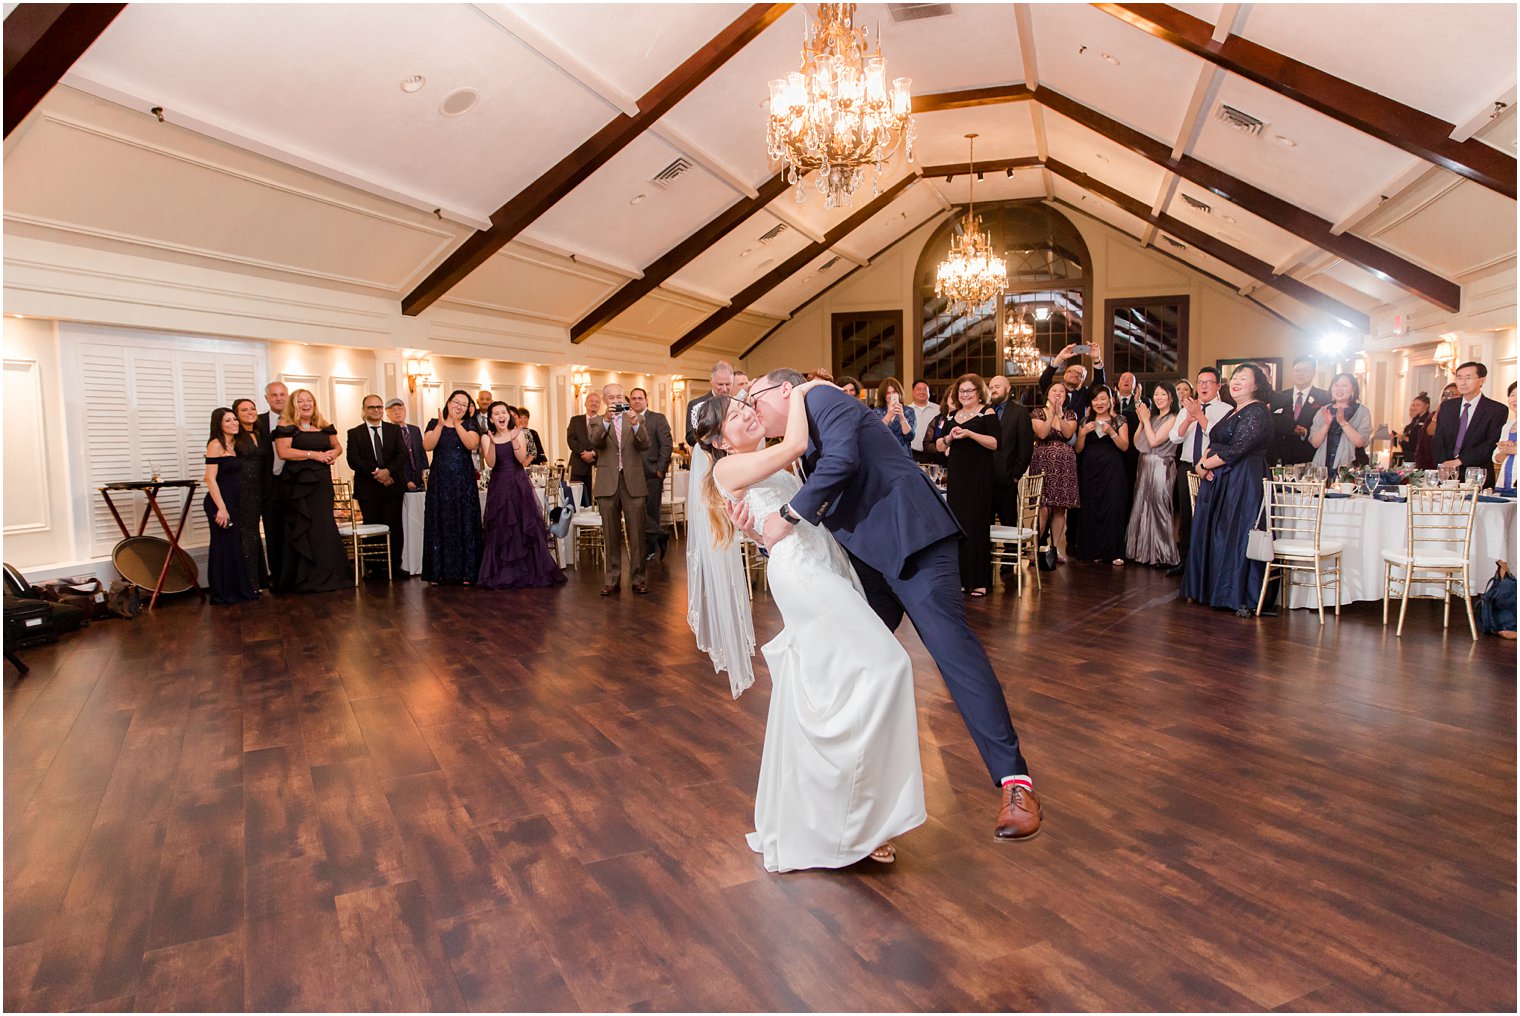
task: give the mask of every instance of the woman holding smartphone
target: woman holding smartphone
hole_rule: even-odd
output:
[[[912,441],[916,427],[916,414],[912,406],[903,403],[901,382],[896,377],[889,377],[881,383],[878,389],[878,396],[881,404],[873,410],[888,428],[907,454],[912,455]]]
[[[428,423],[423,436],[423,448],[433,455],[424,512],[423,578],[431,584],[473,584],[477,579],[483,551],[482,516],[473,457],[482,439],[475,417],[474,402],[467,391],[453,390],[439,416]]]

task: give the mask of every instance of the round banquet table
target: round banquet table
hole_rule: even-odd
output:
[[[1382,551],[1405,549],[1407,538],[1407,503],[1400,501],[1382,501],[1366,496],[1325,500],[1321,541],[1342,543],[1342,578],[1339,596],[1340,604],[1382,600],[1384,571]],[[1470,592],[1480,594],[1494,572],[1496,559],[1515,563],[1516,501],[1479,503],[1475,517],[1468,574]],[[1318,604],[1311,571],[1296,573],[1289,604],[1291,608],[1315,608]],[[1438,591],[1438,583],[1427,590],[1417,581],[1413,592]]]

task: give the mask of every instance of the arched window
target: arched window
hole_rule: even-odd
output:
[[[977,211],[996,248],[1004,253],[1010,286],[1001,299],[988,302],[970,315],[949,315],[946,301],[934,294],[935,275],[961,222],[957,217],[933,235],[920,257],[916,272],[920,311],[918,325],[921,355],[919,373],[938,395],[959,376],[970,371],[986,377],[1005,373],[1015,385],[1034,385],[1044,364],[1018,363],[1021,326],[1027,326],[1031,333],[1028,339],[1043,356],[1051,356],[1067,345],[1090,341],[1091,330],[1084,312],[1091,299],[1091,258],[1077,228],[1060,213],[1042,202],[1012,201],[978,206]]]

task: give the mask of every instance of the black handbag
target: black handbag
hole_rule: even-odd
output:
[[[1057,569],[1058,557],[1056,548],[1051,532],[1051,524],[1048,518],[1046,525],[1041,529],[1036,557],[1037,566],[1040,571],[1053,572]]]

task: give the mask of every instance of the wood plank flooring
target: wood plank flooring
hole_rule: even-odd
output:
[[[967,608],[1000,671],[1048,818],[1042,837],[1013,847],[991,839],[996,796],[938,675],[909,625],[900,634],[915,657],[930,822],[900,841],[896,866],[770,876],[746,849],[768,694],[766,678],[737,702],[691,642],[679,550],[651,570],[652,596],[599,599],[599,576],[579,570],[562,590],[494,593],[406,584],[212,609],[178,598],[135,622],[109,621],[27,655],[33,673],[4,680],[4,1002],[6,1009],[269,1010],[1510,1010],[1516,1007],[1516,661],[1514,644],[1440,629],[1438,607],[1420,602],[1400,639],[1364,604],[1321,627],[1309,611],[1253,622],[1176,601],[1176,583],[1149,569],[1071,565],[1021,599],[1002,591]],[[762,639],[780,626],[763,594],[755,604]]]

